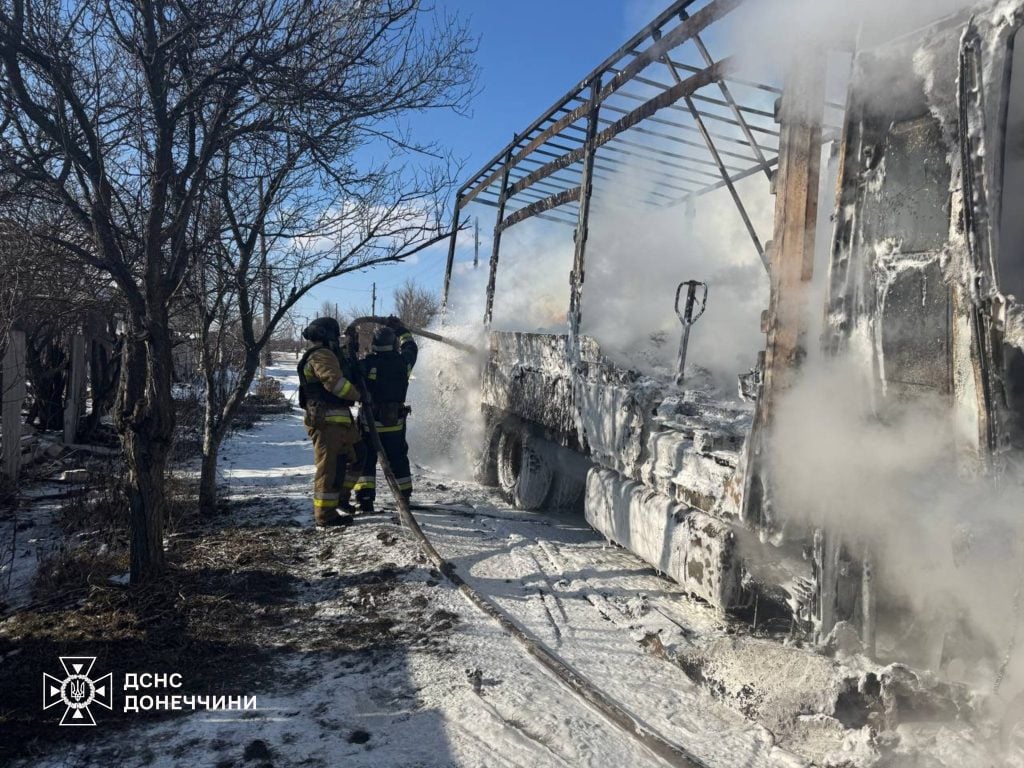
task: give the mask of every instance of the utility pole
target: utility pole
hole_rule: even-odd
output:
[[[478,217],[474,217],[475,242],[474,251],[474,259],[473,266],[475,270],[478,266],[479,260],[479,249],[480,245],[479,232],[479,222]]]
[[[372,302],[371,315],[376,316],[376,284],[374,281],[372,284]]]
[[[270,267],[268,263],[268,256],[265,232],[261,226],[260,236],[261,258],[263,333],[266,333],[271,321],[271,311],[270,307],[271,295]],[[272,363],[272,356],[269,337],[265,344],[262,357],[262,364],[261,377],[266,377],[267,369]],[[260,200],[263,200],[263,185],[261,180],[259,187]]]
[[[271,323],[271,267],[267,261],[267,254],[265,236],[261,233],[261,243],[263,267],[262,271],[263,305],[263,330],[265,334],[269,328]],[[266,376],[268,367],[272,365],[272,355],[270,339],[268,337],[263,352],[263,367],[262,376]]]

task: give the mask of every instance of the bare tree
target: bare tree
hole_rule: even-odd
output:
[[[275,245],[266,258],[272,269],[269,316],[271,321],[264,327],[259,286],[261,267],[245,256],[246,240],[236,229],[226,240],[217,263],[219,271],[214,284],[224,288],[208,294],[208,318],[221,330],[227,329],[229,317],[238,331],[232,338],[237,344],[237,364],[227,379],[219,371],[213,349],[224,349],[226,339],[222,333],[215,337],[206,332],[207,349],[203,358],[207,378],[203,443],[203,460],[200,481],[200,506],[207,511],[216,505],[216,471],[219,448],[256,375],[261,354],[292,307],[313,288],[335,277],[381,263],[398,261],[449,236],[440,218],[442,187],[419,193],[434,206],[427,217],[422,210],[409,212],[410,186],[398,191],[396,182],[395,198],[399,201],[386,206],[376,194],[369,203],[348,202],[345,222],[332,215],[330,237],[317,237],[315,249],[308,244],[306,236],[289,235],[279,226],[274,226]],[[322,309],[323,315],[336,316],[343,327],[349,320],[332,303]],[[288,216],[294,216],[294,208],[289,207]]]
[[[407,324],[416,328],[426,328],[438,314],[440,310],[440,301],[438,296],[409,278],[398,288],[394,292],[394,299],[395,313]]]
[[[324,300],[321,304],[318,317],[327,317],[335,319],[343,329],[348,323],[350,318],[345,311],[340,309],[338,303]]]
[[[463,25],[450,18],[426,31],[421,27],[429,20],[416,0],[378,0],[374,3],[332,5],[337,22],[349,29],[345,51],[337,54],[325,38],[315,66],[288,81],[293,100],[265,107],[265,121],[236,139],[231,152],[219,155],[210,195],[211,222],[217,223],[214,285],[225,288],[204,295],[216,301],[205,305],[223,315],[226,307],[238,324],[239,364],[227,390],[207,385],[199,504],[208,511],[216,504],[216,468],[220,446],[253,381],[261,357],[290,311],[310,290],[344,274],[382,264],[398,262],[448,237],[446,203],[458,168],[438,146],[416,143],[401,126],[401,119],[413,111],[444,108],[460,109],[471,94],[476,72],[472,62],[473,45]],[[362,159],[365,148],[373,146],[386,160]]]
[[[286,3],[269,0],[0,0],[0,159],[26,206],[35,202],[60,205],[70,221],[65,231],[41,233],[113,279],[124,298],[127,314],[116,419],[129,467],[130,571],[133,584],[164,571],[164,475],[175,422],[171,392],[174,341],[169,309],[187,283],[196,255],[199,211],[204,212],[204,233],[217,232],[226,270],[233,270],[239,318],[249,318],[259,303],[254,281],[260,263],[259,238],[291,237],[290,258],[273,277],[285,288],[282,315],[303,286],[328,279],[334,273],[317,269],[318,250],[302,236],[322,236],[326,228],[309,226],[319,215],[324,223],[337,220],[336,242],[379,242],[378,216],[338,216],[352,198],[405,208],[411,200],[385,195],[397,181],[393,173],[356,167],[355,153],[376,135],[409,146],[399,119],[410,110],[459,105],[471,82],[470,47],[463,27],[443,21],[424,32],[419,0],[304,0]],[[257,336],[253,322],[240,323],[247,364],[269,337],[269,327]]]

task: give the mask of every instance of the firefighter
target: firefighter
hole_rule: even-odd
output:
[[[358,428],[352,416],[351,407],[359,399],[359,393],[351,379],[351,366],[355,364],[342,348],[340,326],[334,318],[316,318],[301,334],[314,344],[305,353],[298,364],[299,402],[305,413],[304,422],[314,446],[315,468],[313,503],[314,519],[317,526],[349,525],[352,521],[350,497],[363,461]]]
[[[406,419],[411,410],[405,403],[409,380],[418,355],[418,348],[411,333],[399,318],[392,316],[374,334],[371,353],[361,363],[364,379],[372,401],[375,425],[383,448],[401,491],[407,501],[411,497],[412,481],[406,438]],[[373,512],[376,493],[376,472],[377,456],[371,445],[367,446],[361,475],[355,486],[357,500],[361,512]]]

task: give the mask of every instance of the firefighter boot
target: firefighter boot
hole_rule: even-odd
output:
[[[351,525],[353,519],[351,514],[339,511],[338,509],[316,509],[314,515],[316,527],[321,527],[346,526]]]

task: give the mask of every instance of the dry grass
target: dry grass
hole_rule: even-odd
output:
[[[262,526],[207,526],[169,537],[169,574],[163,581],[145,587],[125,587],[110,583],[109,576],[123,573],[128,565],[124,549],[81,546],[52,553],[41,566],[31,607],[0,621],[0,668],[4,677],[4,695],[0,701],[0,759],[44,754],[69,734],[40,716],[39,679],[41,672],[59,673],[59,655],[97,656],[96,669],[122,680],[125,672],[182,673],[187,693],[218,695],[259,695],[271,685],[302,685],[302,680],[276,674],[286,659],[312,655],[335,659],[340,654],[376,654],[406,645],[442,649],[455,617],[432,610],[423,595],[414,600],[405,576],[417,564],[412,544],[368,548],[345,534],[329,540],[313,529],[271,524]],[[114,712],[103,712],[104,725],[97,744],[114,729],[138,723],[142,715],[119,712],[117,699]],[[391,541],[399,529],[385,523]],[[383,556],[398,558],[404,565],[383,561]],[[75,743],[82,742],[82,733],[73,733]]]
[[[34,587],[32,605],[0,623],[0,656],[5,674],[5,696],[0,705],[0,731],[13,737],[0,740],[0,762],[5,753],[27,756],[66,735],[39,719],[39,672],[57,672],[59,655],[97,656],[97,669],[113,672],[116,680],[133,671],[182,672],[190,691],[226,695],[253,694],[266,678],[265,668],[280,649],[273,637],[281,626],[308,616],[314,607],[295,602],[295,578],[286,573],[286,565],[296,546],[283,536],[265,535],[257,537],[226,529],[193,539],[175,538],[169,550],[170,571],[165,579],[151,586],[128,588],[112,583],[109,577],[126,572],[126,551],[83,546],[62,549],[47,556],[41,564]],[[105,714],[105,726],[127,725],[133,717],[116,711]],[[10,665],[5,657],[14,655],[18,663]]]
[[[253,393],[249,399],[258,405],[265,406],[279,406],[286,402],[281,383],[278,379],[267,376],[258,379]]]
[[[96,656],[96,670],[122,681],[125,672],[182,673],[185,678],[184,694],[259,695],[272,685],[299,685],[302,681],[275,676],[285,661],[306,656],[334,658],[341,654],[376,654],[405,644],[440,649],[452,624],[431,614],[426,598],[412,604],[406,574],[417,562],[395,526],[384,524],[381,547],[354,544],[350,534],[328,538],[309,527],[295,528],[290,511],[276,516],[253,514],[257,499],[225,504],[215,518],[199,517],[192,482],[178,476],[168,479],[168,576],[154,584],[128,588],[111,579],[127,573],[127,516],[120,470],[114,465],[95,473],[103,481],[66,501],[57,518],[69,543],[46,554],[40,563],[29,606],[0,619],[0,676],[4,693],[0,700],[0,764],[13,757],[30,759],[59,750],[63,740],[102,746],[113,730],[137,724],[144,716],[118,711],[123,702],[116,698],[114,712],[103,712],[103,728],[91,733],[55,727],[49,712],[41,716],[39,675],[59,673],[59,655]],[[266,499],[267,509],[279,510],[280,499]],[[384,554],[406,564],[381,561]]]

